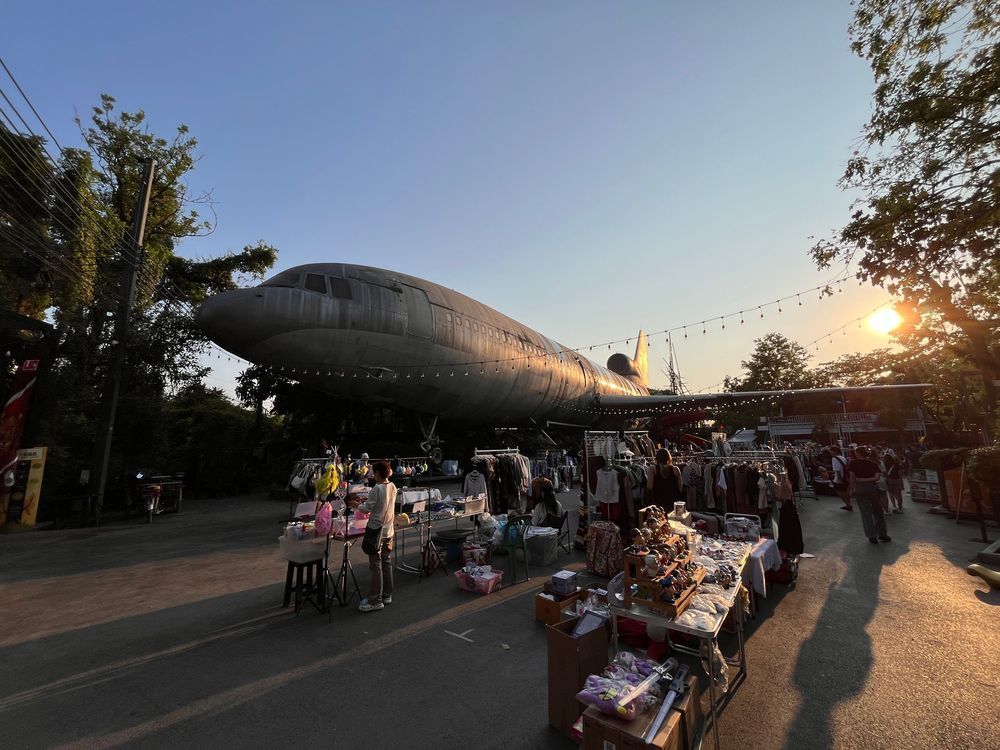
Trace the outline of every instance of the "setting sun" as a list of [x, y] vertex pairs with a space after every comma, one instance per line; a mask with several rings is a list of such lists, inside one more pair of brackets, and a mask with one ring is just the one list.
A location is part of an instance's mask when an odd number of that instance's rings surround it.
[[900, 315], [890, 308], [884, 308], [872, 314], [868, 319], [868, 325], [874, 331], [881, 334], [887, 334], [899, 326], [902, 320]]

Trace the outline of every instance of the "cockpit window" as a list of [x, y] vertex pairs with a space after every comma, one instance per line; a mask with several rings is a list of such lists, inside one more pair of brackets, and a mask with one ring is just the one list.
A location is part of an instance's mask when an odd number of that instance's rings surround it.
[[346, 279], [337, 277], [328, 277], [330, 283], [332, 295], [337, 298], [346, 299], [351, 299], [353, 298], [349, 283]]
[[306, 274], [305, 289], [323, 294], [327, 293], [326, 279], [323, 275], [310, 273]]
[[284, 271], [269, 279], [263, 282], [261, 286], [287, 287], [297, 288], [299, 285], [301, 274], [295, 271]]

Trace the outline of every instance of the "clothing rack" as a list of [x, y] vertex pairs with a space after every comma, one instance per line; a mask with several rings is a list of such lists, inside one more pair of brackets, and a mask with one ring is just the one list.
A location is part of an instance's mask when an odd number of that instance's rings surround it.
[[[618, 441], [629, 435], [635, 435], [648, 437], [648, 431], [642, 430], [623, 431], [619, 430], [589, 430], [584, 432], [583, 465], [584, 472], [581, 478], [581, 487], [585, 489], [583, 495], [588, 525], [591, 521], [591, 517], [596, 511], [591, 505], [589, 495], [593, 492], [594, 488], [590, 486], [591, 482], [591, 461], [594, 457], [593, 447], [595, 443], [612, 439]], [[635, 458], [627, 459], [615, 457], [615, 461], [631, 464]]]
[[511, 448], [489, 449], [474, 449], [474, 457], [489, 455], [519, 454], [520, 452], [518, 447]]

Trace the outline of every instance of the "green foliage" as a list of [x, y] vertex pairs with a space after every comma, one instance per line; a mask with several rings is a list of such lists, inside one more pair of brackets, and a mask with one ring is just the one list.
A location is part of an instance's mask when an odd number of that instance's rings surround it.
[[994, 445], [975, 449], [969, 452], [967, 460], [967, 470], [971, 477], [995, 490], [1000, 490], [1000, 445]]
[[922, 454], [920, 458], [920, 463], [923, 468], [930, 469], [936, 471], [942, 471], [960, 466], [968, 454], [968, 449], [962, 448], [955, 448], [951, 449], [940, 449], [928, 451]]
[[252, 458], [254, 427], [254, 417], [251, 413], [232, 403], [221, 390], [194, 384], [185, 388], [166, 402], [164, 410], [165, 448], [160, 458], [160, 470], [185, 472], [185, 485], [200, 495], [216, 497], [246, 492], [259, 477]]
[[814, 387], [817, 383], [817, 374], [809, 369], [809, 361], [811, 357], [804, 347], [780, 334], [772, 332], [754, 341], [755, 348], [749, 359], [740, 363], [745, 374], [742, 378], [726, 378], [726, 391], [782, 390]]
[[[162, 465], [167, 447], [172, 458], [191, 463], [197, 450], [187, 441], [188, 454], [177, 454], [173, 441], [181, 407], [171, 401], [170, 393], [190, 395], [207, 371], [197, 361], [208, 342], [194, 321], [194, 309], [208, 296], [262, 277], [276, 260], [276, 250], [262, 241], [209, 259], [191, 260], [175, 254], [184, 239], [208, 233], [213, 226], [200, 215], [212, 209], [211, 192], [192, 194], [187, 182], [197, 163], [196, 141], [181, 124], [169, 139], [150, 131], [144, 112], [117, 111], [114, 98], [104, 94], [86, 123], [77, 120], [86, 149], [66, 149], [55, 167], [45, 157], [41, 140], [16, 136], [0, 128], [0, 247], [0, 306], [38, 317], [50, 312], [55, 324], [51, 393], [35, 406], [43, 412], [37, 443], [49, 445], [62, 464], [47, 471], [46, 489], [80, 492], [75, 480], [81, 468], [91, 466], [98, 409], [111, 352], [112, 323], [121, 293], [119, 282], [127, 246], [122, 240], [130, 225], [146, 157], [156, 161], [121, 391], [110, 484], [136, 464]], [[239, 407], [207, 399], [211, 414], [222, 420], [219, 435], [239, 422]], [[216, 436], [206, 427], [196, 437], [215, 447]], [[197, 465], [192, 476], [202, 476]]]
[[[995, 409], [996, 395], [990, 381], [998, 377], [996, 320], [1000, 315], [1000, 212], [1000, 96], [1000, 16], [994, 3], [977, 0], [858, 0], [851, 30], [853, 51], [868, 61], [875, 79], [872, 116], [864, 129], [862, 148], [853, 155], [842, 178], [843, 188], [860, 193], [849, 222], [833, 238], [814, 245], [811, 256], [821, 268], [836, 262], [856, 261], [859, 277], [885, 289], [901, 298], [908, 322], [900, 334], [906, 344], [948, 343], [983, 371], [985, 407]], [[952, 340], [959, 331], [962, 345]]]

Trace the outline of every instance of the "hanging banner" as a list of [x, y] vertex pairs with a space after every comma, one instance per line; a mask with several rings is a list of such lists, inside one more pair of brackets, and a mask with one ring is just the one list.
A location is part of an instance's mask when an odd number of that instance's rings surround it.
[[4, 477], [8, 472], [14, 468], [24, 428], [41, 363], [40, 359], [35, 358], [23, 360], [14, 378], [8, 397], [5, 402], [0, 420], [0, 477]]
[[0, 526], [7, 522], [7, 505], [12, 495], [18, 458], [17, 453], [21, 445], [21, 436], [24, 431], [24, 424], [28, 417], [28, 409], [31, 405], [31, 397], [34, 392], [39, 370], [41, 366], [41, 359], [25, 359], [18, 367], [0, 418]]

